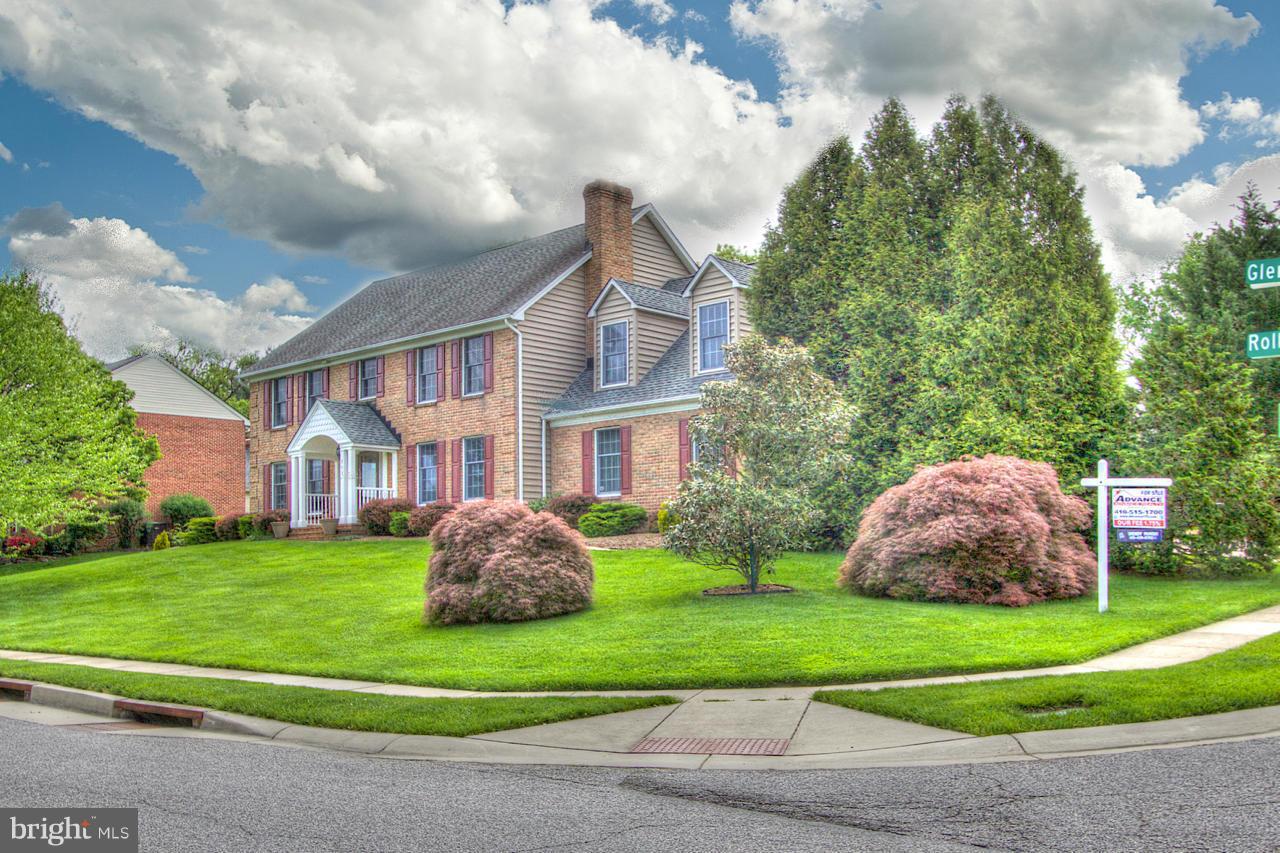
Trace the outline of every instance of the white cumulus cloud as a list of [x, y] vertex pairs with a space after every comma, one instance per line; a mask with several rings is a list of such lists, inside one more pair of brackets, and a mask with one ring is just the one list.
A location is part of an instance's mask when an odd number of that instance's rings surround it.
[[6, 163], [13, 163], [14, 158], [12, 152], [2, 143], [0, 143], [0, 160], [2, 160]]

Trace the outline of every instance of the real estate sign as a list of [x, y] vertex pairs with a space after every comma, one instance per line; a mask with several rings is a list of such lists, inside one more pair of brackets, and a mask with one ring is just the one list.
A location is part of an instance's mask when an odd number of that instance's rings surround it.
[[1280, 330], [1274, 331], [1263, 331], [1249, 333], [1246, 337], [1246, 354], [1251, 359], [1262, 359], [1280, 357]]
[[1246, 281], [1251, 289], [1258, 289], [1280, 286], [1280, 258], [1248, 260], [1246, 264]]
[[1117, 540], [1122, 543], [1136, 544], [1141, 543], [1154, 543], [1162, 541], [1164, 531], [1159, 529], [1139, 529], [1121, 528], [1116, 530]]
[[1113, 527], [1118, 528], [1163, 530], [1166, 526], [1167, 489], [1163, 488], [1117, 488], [1112, 490], [1112, 501], [1111, 514]]

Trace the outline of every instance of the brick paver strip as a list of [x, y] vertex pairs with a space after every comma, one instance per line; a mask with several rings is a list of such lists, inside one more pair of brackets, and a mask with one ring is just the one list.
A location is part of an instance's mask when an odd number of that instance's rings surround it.
[[736, 755], [783, 755], [791, 742], [786, 738], [761, 739], [757, 738], [714, 738], [667, 737], [663, 738], [644, 738], [630, 752], [635, 753], [670, 753]]

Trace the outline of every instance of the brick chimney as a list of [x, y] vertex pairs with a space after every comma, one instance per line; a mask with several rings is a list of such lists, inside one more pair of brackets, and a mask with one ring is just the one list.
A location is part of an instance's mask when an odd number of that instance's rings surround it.
[[[611, 277], [631, 281], [633, 275], [632, 214], [633, 192], [628, 188], [603, 180], [595, 180], [583, 187], [586, 238], [592, 248], [592, 257], [585, 266], [586, 291], [585, 306], [588, 310]], [[588, 318], [585, 323], [589, 358], [595, 356], [594, 321]]]

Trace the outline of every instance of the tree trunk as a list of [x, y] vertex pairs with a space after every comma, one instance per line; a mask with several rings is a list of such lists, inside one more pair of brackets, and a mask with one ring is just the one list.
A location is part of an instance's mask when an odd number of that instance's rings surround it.
[[753, 542], [750, 546], [750, 572], [748, 580], [750, 593], [754, 595], [757, 591], [759, 578], [759, 563], [756, 546]]

